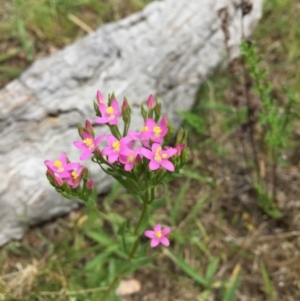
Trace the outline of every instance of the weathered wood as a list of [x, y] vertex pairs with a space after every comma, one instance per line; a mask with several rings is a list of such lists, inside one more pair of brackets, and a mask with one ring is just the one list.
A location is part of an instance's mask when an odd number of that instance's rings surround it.
[[[54, 159], [63, 151], [67, 152], [70, 158], [76, 160], [80, 155], [71, 142], [78, 139], [76, 127], [77, 123], [93, 117], [92, 101], [98, 88], [106, 94], [113, 90], [119, 100], [126, 96], [132, 105], [139, 104], [147, 99], [148, 95], [152, 93], [160, 97], [168, 117], [178, 124], [177, 111], [189, 109], [193, 104], [195, 95], [200, 83], [219, 65], [226, 60], [224, 38], [218, 13], [221, 8], [227, 7], [229, 15], [228, 23], [230, 34], [230, 45], [233, 55], [237, 54], [241, 36], [242, 22], [246, 36], [250, 34], [261, 13], [262, 0], [253, 0], [253, 10], [242, 21], [240, 1], [230, 0], [166, 0], [152, 3], [143, 10], [121, 21], [103, 26], [83, 39], [47, 58], [37, 61], [18, 79], [13, 81], [0, 91], [0, 129], [1, 133], [0, 154], [0, 246], [11, 239], [21, 239], [27, 226], [46, 220], [67, 212], [78, 206], [77, 202], [67, 200], [59, 196], [47, 182], [45, 175], [44, 159]], [[100, 192], [107, 189], [112, 181], [92, 165], [91, 170]], [[138, 129], [141, 124], [138, 106], [134, 107], [133, 129]]]

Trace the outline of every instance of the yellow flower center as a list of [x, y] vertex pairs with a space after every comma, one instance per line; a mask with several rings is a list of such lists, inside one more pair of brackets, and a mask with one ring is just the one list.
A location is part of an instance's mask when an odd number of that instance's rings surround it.
[[106, 110], [107, 114], [113, 114], [114, 112], [114, 110], [112, 106], [108, 107]]
[[133, 155], [129, 155], [127, 158], [127, 162], [132, 163], [134, 160], [134, 155], [132, 154]]
[[56, 166], [58, 168], [62, 167], [62, 162], [58, 160], [54, 162], [54, 166]]
[[155, 161], [160, 162], [162, 158], [160, 154], [160, 153], [162, 149], [161, 147], [158, 147], [155, 152], [154, 157]]
[[167, 158], [167, 154], [165, 153], [163, 153], [162, 156], [163, 159]]
[[160, 127], [159, 126], [155, 126], [153, 129], [155, 138], [159, 138], [161, 134], [161, 130], [162, 131]]
[[112, 143], [113, 148], [115, 152], [119, 152], [120, 150], [120, 142], [118, 141], [116, 141]]
[[112, 106], [111, 106], [107, 108], [106, 111], [109, 116], [108, 119], [111, 120], [115, 119], [115, 117], [114, 110]]
[[142, 129], [142, 132], [147, 132], [149, 130], [148, 126], [144, 126]]
[[72, 171], [72, 173], [71, 173], [74, 181], [78, 180], [79, 175], [76, 171]]
[[54, 162], [54, 166], [57, 167], [57, 168], [59, 172], [63, 172], [64, 170], [65, 169], [61, 166], [63, 165], [61, 161], [57, 160]]
[[157, 238], [161, 238], [162, 236], [162, 232], [161, 231], [157, 231], [156, 230], [155, 235]]
[[94, 145], [92, 139], [88, 138], [87, 138], [83, 140], [83, 142], [89, 149], [93, 149], [94, 147]]

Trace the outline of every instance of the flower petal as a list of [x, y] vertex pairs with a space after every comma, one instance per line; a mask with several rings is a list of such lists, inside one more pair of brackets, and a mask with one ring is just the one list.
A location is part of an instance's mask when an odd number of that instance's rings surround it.
[[66, 153], [63, 153], [59, 156], [59, 160], [64, 164], [68, 163], [67, 162], [67, 158]]
[[155, 236], [155, 232], [151, 230], [148, 230], [144, 232], [144, 235], [149, 238], [153, 239]]
[[152, 160], [153, 156], [153, 153], [149, 150], [145, 148], [141, 148], [140, 151], [141, 154], [145, 157], [150, 160]]
[[158, 148], [160, 147], [161, 149], [161, 145], [157, 143], [153, 143], [152, 148], [152, 152], [155, 152], [157, 149]]
[[159, 223], [155, 225], [154, 228], [154, 232], [162, 231], [161, 230], [161, 225]]
[[153, 248], [157, 246], [158, 246], [158, 245], [160, 242], [161, 241], [157, 238], [153, 238], [151, 241], [150, 247], [151, 246]]
[[111, 164], [117, 161], [119, 156], [120, 155], [116, 153], [113, 153], [109, 154], [108, 162]]
[[172, 162], [171, 162], [167, 160], [162, 160], [160, 163], [161, 166], [168, 170], [172, 172], [176, 169], [175, 168]]
[[164, 236], [170, 233], [171, 230], [170, 227], [165, 227], [162, 231], [163, 236]]
[[73, 144], [76, 148], [82, 149], [86, 149], [88, 147], [81, 141], [74, 141]]
[[170, 244], [169, 240], [167, 239], [169, 238], [163, 237], [160, 238], [160, 243], [161, 243], [165, 246], [169, 246]]
[[157, 170], [160, 166], [160, 164], [154, 160], [151, 160], [149, 164], [149, 169], [153, 171], [153, 170]]
[[176, 154], [177, 152], [178, 151], [174, 148], [173, 148], [169, 147], [171, 148], [166, 149], [166, 152], [168, 156], [168, 158]]
[[94, 119], [94, 122], [97, 123], [102, 124], [107, 123], [109, 119], [106, 117], [98, 117]]
[[84, 160], [90, 157], [92, 153], [92, 152], [88, 150], [84, 151], [81, 155], [79, 159], [82, 160]]
[[95, 141], [95, 145], [98, 146], [101, 141], [102, 141], [105, 136], [105, 134], [103, 134], [99, 135], [98, 137], [96, 137], [94, 141]]
[[107, 141], [110, 147], [115, 141], [117, 141], [117, 137], [116, 139], [112, 134], [109, 134], [107, 137]]

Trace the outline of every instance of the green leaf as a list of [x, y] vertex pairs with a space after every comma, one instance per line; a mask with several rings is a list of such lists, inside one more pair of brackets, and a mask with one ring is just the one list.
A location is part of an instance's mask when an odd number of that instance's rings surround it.
[[153, 261], [157, 256], [158, 255], [155, 255], [151, 256], [145, 256], [133, 259], [130, 262], [130, 264], [127, 270], [125, 272], [124, 270], [124, 274], [131, 274], [135, 271], [141, 267], [146, 265]]
[[276, 298], [276, 291], [275, 291], [269, 276], [266, 268], [262, 261], [260, 263], [260, 268], [264, 282], [264, 289], [266, 293], [270, 296], [272, 300], [275, 300]]
[[205, 279], [206, 279], [208, 283], [210, 283], [216, 272], [218, 268], [219, 263], [219, 259], [217, 258], [213, 258], [209, 263], [208, 267], [207, 267], [205, 275]]
[[114, 251], [118, 249], [118, 246], [116, 245], [110, 247], [102, 253], [98, 255], [92, 260], [87, 263], [84, 267], [83, 270], [88, 271], [93, 271], [95, 272], [100, 270], [105, 263], [107, 259]]
[[97, 242], [102, 245], [107, 247], [112, 245], [115, 244], [113, 240], [100, 229], [98, 229], [97, 232], [91, 230], [87, 230], [86, 233], [87, 236], [91, 239]]
[[187, 191], [190, 186], [190, 180], [188, 179], [185, 183], [180, 190], [180, 191], [177, 197], [173, 203], [171, 207], [171, 212], [170, 212], [172, 224], [176, 224], [176, 219], [177, 219], [180, 207], [181, 204]]
[[153, 201], [150, 205], [151, 210], [155, 211], [156, 210], [160, 209], [161, 208], [165, 205], [165, 198], [159, 198], [161, 199], [157, 199]]
[[140, 235], [143, 233], [148, 225], [150, 216], [149, 215], [149, 206], [144, 204], [144, 206], [146, 206], [144, 213], [144, 215], [139, 225], [139, 228], [137, 230], [137, 234]]
[[221, 292], [222, 296], [222, 301], [234, 301], [236, 293], [236, 292], [238, 289], [241, 279], [241, 274], [240, 272], [241, 268], [240, 264], [237, 264], [233, 270], [229, 280], [222, 283], [222, 288]]
[[172, 256], [170, 256], [175, 263], [190, 277], [196, 282], [203, 286], [205, 289], [208, 285], [208, 284], [207, 280], [200, 276], [198, 272], [195, 270], [180, 257], [180, 256], [175, 254], [174, 252], [169, 249], [166, 251]]
[[163, 183], [167, 183], [175, 179], [176, 178], [182, 177], [182, 175], [178, 173], [172, 172], [174, 173], [166, 174], [166, 175], [162, 180], [161, 182]]

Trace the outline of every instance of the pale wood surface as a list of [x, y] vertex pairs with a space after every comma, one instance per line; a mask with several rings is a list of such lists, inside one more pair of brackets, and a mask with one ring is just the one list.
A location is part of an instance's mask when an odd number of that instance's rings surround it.
[[[11, 239], [20, 239], [29, 225], [36, 224], [67, 212], [78, 206], [77, 202], [67, 200], [59, 196], [47, 182], [43, 162], [46, 158], [53, 160], [62, 152], [66, 152], [72, 160], [77, 160], [80, 154], [72, 145], [72, 141], [78, 139], [76, 125], [79, 122], [83, 123], [86, 118], [94, 119], [92, 101], [98, 88], [106, 94], [113, 91], [121, 101], [124, 95], [134, 107], [133, 128], [138, 129], [141, 124], [138, 106], [152, 93], [159, 96], [169, 118], [178, 125], [177, 111], [189, 109], [193, 104], [196, 92], [199, 86], [214, 69], [225, 61], [224, 35], [221, 29], [218, 10], [227, 6], [229, 14], [230, 45], [233, 56], [237, 54], [241, 36], [241, 11], [238, 0], [167, 0], [152, 3], [142, 11], [118, 22], [106, 25], [72, 45], [48, 57], [35, 62], [19, 79], [13, 81], [0, 91], [0, 179], [0, 246]], [[262, 0], [253, 0], [254, 9], [243, 19], [244, 34], [249, 35], [261, 14]], [[94, 166], [91, 170], [100, 192], [110, 187], [112, 181]], [[103, 129], [99, 127], [98, 132]]]

